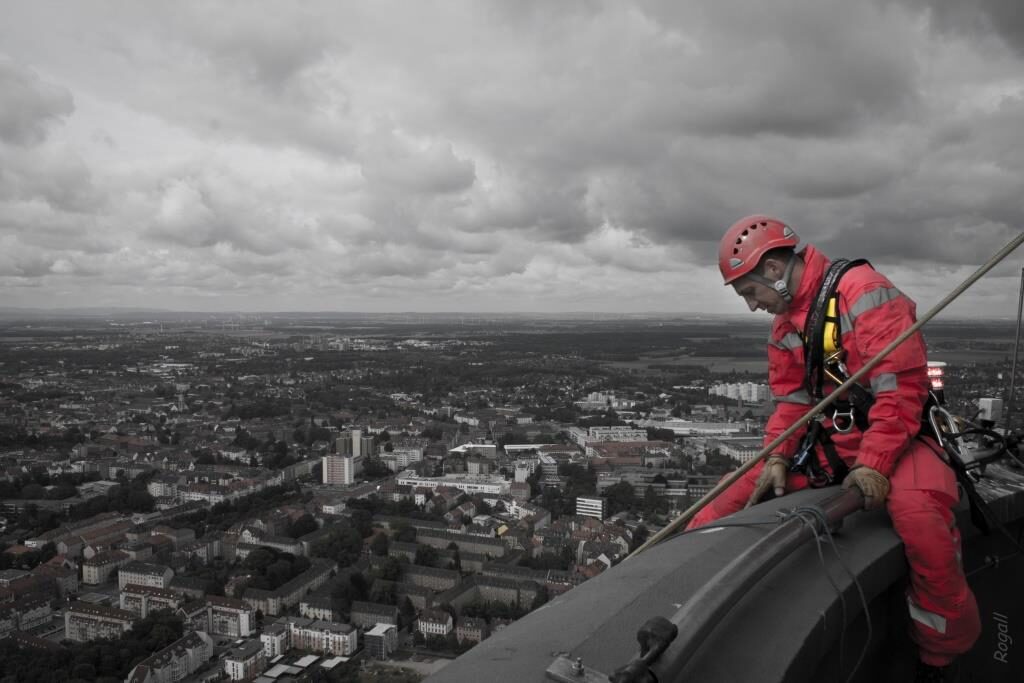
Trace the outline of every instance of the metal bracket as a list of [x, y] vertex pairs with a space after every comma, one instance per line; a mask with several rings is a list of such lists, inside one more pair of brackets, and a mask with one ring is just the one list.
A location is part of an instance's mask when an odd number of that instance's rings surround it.
[[562, 683], [610, 683], [609, 677], [603, 673], [583, 665], [581, 658], [572, 658], [562, 653], [552, 663], [545, 672], [548, 679]]

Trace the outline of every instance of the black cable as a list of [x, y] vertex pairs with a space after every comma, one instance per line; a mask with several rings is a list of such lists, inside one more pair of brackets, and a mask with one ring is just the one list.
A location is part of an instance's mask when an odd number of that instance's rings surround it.
[[825, 561], [822, 549], [821, 539], [815, 528], [813, 523], [807, 520], [802, 512], [798, 512], [794, 514], [806, 525], [811, 527], [813, 533], [819, 560], [826, 578], [832, 587], [839, 599], [841, 608], [841, 618], [838, 661], [838, 671], [842, 673], [845, 647], [845, 635], [847, 619], [847, 610], [845, 596], [829, 573]]
[[821, 535], [825, 536], [838, 562], [857, 590], [865, 616], [867, 632], [866, 640], [852, 670], [847, 678], [846, 683], [852, 681], [867, 655], [873, 636], [873, 629], [869, 607], [865, 594], [856, 576], [842, 558], [833, 536], [827, 516], [821, 508], [816, 506], [797, 506], [789, 514], [798, 518], [813, 532], [821, 564], [826, 577], [836, 593], [841, 605], [842, 624], [839, 643], [840, 661], [840, 672], [842, 668], [842, 654], [845, 646], [846, 610], [845, 596], [831, 576], [826, 565], [821, 548]]
[[[1006, 528], [1004, 524], [996, 517], [994, 513], [988, 505], [984, 504], [977, 507], [986, 518], [995, 526], [1020, 553], [1024, 554], [1024, 546], [1020, 543], [1019, 539], [1015, 539]], [[924, 443], [938, 456], [942, 458], [943, 453], [930, 443], [928, 439], [918, 439]], [[952, 449], [947, 440], [943, 445], [944, 450]], [[959, 457], [959, 454], [954, 452], [953, 455]], [[948, 451], [945, 455], [949, 456]], [[982, 499], [982, 503], [986, 502]]]

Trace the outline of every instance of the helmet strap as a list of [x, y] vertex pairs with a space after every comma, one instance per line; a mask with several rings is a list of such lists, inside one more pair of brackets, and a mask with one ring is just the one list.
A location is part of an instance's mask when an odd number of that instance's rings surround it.
[[789, 288], [791, 278], [796, 261], [796, 257], [795, 253], [790, 253], [781, 279], [773, 281], [757, 273], [751, 272], [745, 276], [772, 289], [788, 303], [792, 303], [793, 295]]

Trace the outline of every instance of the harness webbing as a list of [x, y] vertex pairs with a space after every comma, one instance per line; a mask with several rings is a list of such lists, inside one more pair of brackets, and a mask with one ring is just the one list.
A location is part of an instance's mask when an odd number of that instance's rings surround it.
[[[841, 350], [842, 328], [837, 293], [839, 281], [848, 270], [868, 262], [862, 259], [851, 260], [839, 259], [831, 264], [824, 277], [807, 318], [802, 336], [805, 355], [805, 367], [804, 386], [814, 401], [823, 399], [825, 376], [831, 373], [841, 384], [846, 378], [845, 366], [826, 357], [826, 344], [837, 351]], [[810, 426], [791, 465], [791, 470], [805, 474], [813, 486], [826, 486], [842, 482], [850, 469], [838, 454], [829, 430], [825, 428], [820, 415]], [[863, 387], [854, 383], [848, 391], [847, 398], [834, 401], [835, 411], [832, 418], [834, 429], [845, 432], [855, 426], [863, 432], [868, 428], [867, 414], [875, 398]], [[814, 450], [817, 443], [821, 446], [831, 472], [825, 471], [818, 463]], [[842, 417], [850, 421], [844, 425], [838, 424]], [[834, 372], [827, 367], [831, 360], [835, 366]]]
[[820, 400], [823, 396], [823, 387], [825, 375], [825, 331], [830, 325], [833, 337], [832, 344], [837, 349], [841, 347], [842, 330], [837, 300], [830, 315], [830, 302], [837, 297], [837, 290], [840, 279], [851, 268], [866, 264], [870, 265], [868, 261], [861, 259], [850, 260], [837, 258], [830, 266], [823, 279], [814, 303], [807, 317], [803, 334], [805, 346], [805, 386], [812, 397]]

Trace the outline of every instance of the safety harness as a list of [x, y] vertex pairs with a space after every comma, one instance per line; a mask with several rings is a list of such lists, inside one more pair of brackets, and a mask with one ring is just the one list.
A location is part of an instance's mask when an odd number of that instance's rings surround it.
[[[804, 385], [814, 402], [822, 400], [825, 378], [841, 385], [850, 375], [843, 359], [841, 321], [838, 302], [838, 285], [843, 275], [852, 268], [870, 263], [863, 259], [838, 259], [832, 263], [826, 272], [807, 318], [802, 336], [805, 361]], [[873, 395], [861, 385], [855, 384], [848, 391], [846, 397], [833, 402], [832, 427], [827, 429], [824, 424], [825, 416], [819, 414], [811, 423], [791, 464], [790, 470], [806, 475], [812, 487], [822, 487], [840, 483], [850, 470], [838, 454], [831, 437], [832, 432], [847, 433], [855, 427], [863, 432], [868, 426], [868, 414], [874, 401]], [[821, 467], [815, 454], [815, 445], [820, 443], [831, 472]]]
[[[843, 275], [853, 267], [871, 264], [865, 259], [839, 259], [831, 264], [824, 277], [806, 321], [802, 336], [805, 355], [804, 385], [814, 402], [822, 400], [825, 378], [841, 386], [851, 375], [843, 360], [841, 318], [839, 314], [838, 285]], [[873, 394], [862, 385], [852, 384], [845, 397], [833, 402], [832, 427], [824, 426], [825, 415], [819, 414], [813, 419], [790, 465], [790, 471], [804, 474], [812, 487], [823, 487], [841, 483], [850, 469], [839, 456], [832, 439], [832, 433], [846, 433], [855, 428], [865, 432], [869, 426], [868, 415], [875, 400]], [[944, 450], [940, 451], [926, 439], [922, 439], [953, 471], [970, 504], [971, 519], [975, 526], [986, 535], [990, 532], [989, 518], [998, 526], [998, 521], [976, 490], [970, 469], [952, 444], [952, 439], [969, 432], [957, 432], [953, 419], [940, 404], [934, 393], [929, 392], [922, 418], [922, 427], [916, 438], [929, 437]], [[815, 452], [816, 444], [821, 444], [830, 472], [821, 466]], [[945, 422], [936, 418], [940, 415], [945, 416]]]

